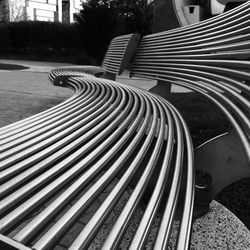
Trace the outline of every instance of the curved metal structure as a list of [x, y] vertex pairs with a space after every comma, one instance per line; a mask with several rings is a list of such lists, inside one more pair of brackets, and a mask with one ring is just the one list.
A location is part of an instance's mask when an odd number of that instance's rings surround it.
[[[193, 160], [192, 142], [186, 125], [180, 115], [172, 105], [166, 101], [147, 92], [110, 81], [93, 77], [77, 72], [63, 81], [56, 81], [56, 75], [64, 73], [62, 68], [51, 72], [50, 79], [64, 87], [72, 88], [76, 92], [73, 97], [59, 105], [39, 114], [1, 129], [2, 142], [1, 179], [2, 185], [0, 191], [2, 201], [0, 206], [1, 218], [0, 228], [1, 234], [33, 249], [51, 249], [61, 237], [65, 237], [73, 225], [82, 218], [89, 207], [100, 197], [106, 196], [86, 225], [82, 225], [82, 230], [71, 245], [66, 246], [71, 249], [85, 249], [91, 243], [111, 212], [126, 190], [131, 189], [129, 198], [117, 220], [104, 245], [104, 249], [116, 248], [120, 243], [137, 208], [141, 208], [144, 214], [139, 225], [132, 242], [131, 249], [143, 247], [156, 217], [163, 216], [157, 239], [157, 246], [166, 245], [170, 236], [181, 183], [186, 186], [187, 194], [186, 203], [183, 208], [183, 219], [181, 223], [179, 242], [188, 245], [191, 222], [194, 193]], [[110, 193], [105, 193], [105, 189], [110, 188], [110, 183], [114, 183]], [[165, 213], [159, 210], [160, 206], [166, 206]], [[169, 186], [168, 193], [166, 198], [166, 186]], [[157, 176], [152, 183], [152, 176]], [[144, 203], [146, 194], [148, 201]], [[187, 161], [187, 165], [182, 164]]]
[[143, 37], [136, 54], [132, 70], [132, 75], [150, 78], [156, 78], [169, 84], [174, 83], [181, 85], [202, 94], [214, 102], [226, 115], [239, 136], [245, 150], [246, 156], [250, 163], [250, 147], [249, 143], [250, 125], [249, 117], [250, 109], [250, 104], [249, 100], [250, 92], [249, 82], [250, 78], [250, 37], [249, 33], [250, 21], [250, 1], [229, 12], [219, 16], [197, 24], [165, 32], [150, 35]]
[[143, 37], [134, 59], [132, 71], [132, 75], [160, 80], [158, 84], [151, 90], [163, 96], [169, 95], [166, 85], [176, 84], [181, 85], [201, 94], [206, 98], [209, 98], [215, 105], [219, 107], [231, 123], [233, 130], [231, 133], [212, 140], [196, 150], [195, 155], [195, 161], [196, 169], [204, 171], [210, 174], [213, 180], [210, 192], [212, 198], [226, 186], [233, 182], [245, 177], [250, 176], [250, 170], [249, 166], [250, 160], [250, 122], [249, 118], [250, 108], [250, 37], [249, 33], [250, 27], [250, 1], [228, 12], [221, 15], [199, 23], [169, 31], [154, 34]]
[[[116, 249], [124, 243], [129, 228], [134, 227], [128, 249], [143, 249], [153, 231], [157, 231], [154, 235], [154, 249], [167, 249], [175, 219], [179, 221], [179, 232], [175, 247], [180, 250], [188, 249], [189, 245], [194, 203], [194, 160], [192, 142], [187, 125], [180, 114], [171, 103], [157, 95], [109, 80], [85, 74], [86, 68], [72, 67], [55, 69], [48, 77], [54, 85], [72, 89], [75, 93], [70, 99], [48, 110], [36, 115], [0, 129], [0, 146], [2, 160], [0, 164], [1, 199], [0, 210], [0, 243], [15, 246], [20, 249], [53, 249], [56, 245], [71, 249], [85, 249], [101, 239], [97, 235], [105, 233], [102, 249]], [[202, 94], [204, 98], [208, 98], [222, 110], [231, 123], [247, 161], [241, 166], [236, 165], [245, 173], [249, 173], [250, 153], [250, 122], [249, 117], [250, 97], [250, 38], [249, 34], [250, 20], [250, 1], [225, 14], [197, 24], [143, 37], [133, 60], [132, 75], [155, 79], [165, 84], [175, 83]], [[127, 50], [126, 44], [131, 35], [116, 39], [109, 50], [110, 56], [103, 65], [109, 73], [120, 73], [122, 53]], [[90, 73], [103, 73], [91, 68]], [[218, 147], [210, 151], [217, 153]], [[153, 230], [156, 221], [157, 230]], [[119, 60], [114, 63], [113, 58]]]

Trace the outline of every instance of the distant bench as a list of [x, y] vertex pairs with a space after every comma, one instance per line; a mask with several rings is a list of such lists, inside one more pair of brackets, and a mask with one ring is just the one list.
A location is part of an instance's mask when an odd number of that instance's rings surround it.
[[[168, 243], [175, 218], [179, 221], [178, 249], [187, 249], [189, 245], [193, 213], [197, 216], [215, 195], [229, 183], [250, 175], [250, 159], [249, 134], [250, 59], [249, 27], [250, 3], [248, 2], [227, 13], [203, 22], [174, 30], [149, 35], [141, 38], [136, 33], [115, 38], [111, 43], [101, 68], [77, 67], [58, 68], [52, 71], [49, 78], [55, 85], [73, 89], [75, 93], [70, 99], [46, 111], [0, 129], [2, 160], [0, 165], [1, 177], [0, 232], [1, 246], [13, 249], [51, 249], [55, 246], [68, 249], [86, 249], [96, 237], [118, 204], [123, 204], [118, 219], [109, 226], [108, 237], [103, 246], [104, 249], [118, 249], [138, 209], [143, 211], [131, 241], [130, 249], [143, 249], [147, 241], [147, 236], [152, 234], [151, 230], [157, 220], [158, 228], [154, 241], [155, 249], [165, 248]], [[232, 131], [206, 143], [194, 151], [188, 127], [178, 110], [166, 100], [171, 93], [170, 85], [174, 83], [186, 87], [208, 98], [222, 110], [232, 125]], [[133, 76], [158, 80], [158, 84], [150, 90], [157, 95], [110, 80], [123, 71], [127, 66]], [[222, 48], [215, 51], [205, 48]], [[194, 211], [194, 192], [196, 205]]]

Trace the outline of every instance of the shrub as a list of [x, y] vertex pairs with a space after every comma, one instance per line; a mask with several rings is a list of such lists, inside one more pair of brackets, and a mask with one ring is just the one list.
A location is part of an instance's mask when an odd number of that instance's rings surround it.
[[83, 42], [84, 47], [88, 53], [90, 55], [100, 61], [102, 60], [106, 50], [112, 38], [120, 34], [124, 33], [124, 25], [123, 21], [117, 14], [113, 9], [107, 7], [102, 5], [94, 6], [86, 6], [82, 14], [82, 18], [79, 22], [79, 33], [81, 37], [81, 41]]
[[0, 43], [0, 54], [13, 58], [18, 58], [36, 60], [41, 60], [58, 61], [76, 63], [80, 61], [84, 63], [91, 63], [93, 60], [84, 49], [84, 45], [80, 38], [79, 25], [75, 24], [67, 24], [52, 22], [28, 21], [22, 21], [20, 22], [0, 23], [0, 32], [1, 36]]
[[2, 24], [0, 24], [0, 32], [1, 36], [0, 43], [0, 54], [1, 54], [9, 48], [10, 46], [11, 41], [8, 33], [8, 29], [7, 29], [6, 25]]
[[59, 50], [76, 48], [80, 44], [76, 25], [72, 24], [66, 24], [51, 22], [27, 21], [29, 22], [12, 22], [7, 24], [7, 27], [11, 41], [11, 45], [12, 49], [25, 50], [37, 50], [42, 48]]

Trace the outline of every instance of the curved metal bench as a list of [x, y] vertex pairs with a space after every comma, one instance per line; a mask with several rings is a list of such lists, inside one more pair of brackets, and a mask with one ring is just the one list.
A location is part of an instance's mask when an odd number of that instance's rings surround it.
[[[166, 184], [170, 185], [169, 198], [157, 241], [159, 245], [165, 243], [165, 234], [171, 227], [178, 196], [183, 170], [183, 157], [187, 158], [188, 165], [187, 180], [187, 193], [189, 197], [184, 207], [184, 219], [181, 224], [180, 244], [187, 241], [191, 224], [193, 196], [194, 187], [192, 145], [188, 130], [182, 118], [173, 106], [166, 101], [147, 92], [106, 80], [81, 76], [69, 78], [63, 85], [75, 90], [75, 94], [72, 98], [57, 106], [39, 115], [34, 116], [5, 129], [1, 129], [1, 136], [8, 135], [7, 139], [2, 146], [1, 179], [4, 183], [1, 187], [1, 194], [2, 200], [0, 208], [2, 216], [0, 229], [2, 234], [10, 233], [14, 241], [24, 244], [29, 243], [31, 238], [33, 243], [28, 247], [36, 249], [50, 249], [51, 245], [70, 227], [99, 196], [101, 196], [112, 180], [117, 179], [112, 191], [100, 206], [89, 222], [73, 243], [71, 247], [86, 247], [129, 185], [131, 179], [136, 179], [137, 183], [125, 207], [113, 229], [106, 244], [106, 249], [118, 244], [131, 218], [153, 175], [158, 174], [153, 193], [132, 244], [139, 247], [143, 244], [143, 239], [148, 232], [159, 207]], [[66, 206], [66, 210], [53, 226], [48, 226], [49, 222]], [[41, 238], [34, 238], [41, 229], [44, 234]], [[98, 180], [94, 183], [95, 176], [99, 176]], [[170, 171], [173, 178], [168, 178]], [[90, 189], [84, 190], [88, 184]]]
[[250, 36], [249, 31], [250, 25], [250, 1], [226, 13], [199, 23], [169, 31], [154, 34], [143, 37], [140, 43], [133, 61], [132, 75], [154, 79], [158, 79], [158, 85], [150, 90], [166, 98], [170, 95], [169, 90], [172, 83], [178, 84], [201, 94], [206, 98], [210, 99], [225, 115], [228, 119], [232, 127], [230, 133], [216, 138], [198, 148], [195, 153], [196, 169], [206, 172], [212, 176], [211, 195], [212, 198], [227, 185], [235, 181], [245, 177], [250, 176], [250, 121], [249, 119], [250, 111]]
[[[106, 232], [107, 239], [102, 246], [105, 249], [116, 249], [124, 242], [128, 228], [135, 224], [133, 238], [129, 244], [130, 249], [143, 249], [149, 235], [154, 236], [154, 249], [162, 249], [167, 247], [176, 216], [180, 223], [176, 249], [188, 249], [191, 229], [195, 188], [194, 179], [193, 148], [188, 129], [181, 115], [168, 101], [159, 96], [109, 80], [86, 75], [86, 70], [73, 67], [68, 69], [63, 68], [54, 70], [50, 75], [50, 79], [56, 85], [73, 89], [75, 93], [72, 97], [59, 105], [32, 117], [0, 129], [2, 157], [1, 167], [0, 212], [1, 216], [0, 233], [1, 247], [11, 246], [15, 249], [50, 249], [56, 246], [68, 249], [86, 249], [93, 241], [98, 240], [98, 230]], [[249, 2], [229, 12], [201, 23], [169, 31], [143, 37], [133, 60], [132, 75], [159, 80], [159, 85], [152, 90], [164, 95], [164, 87], [173, 83], [184, 86], [203, 95], [211, 100], [225, 113], [236, 132], [234, 138], [242, 149], [237, 152], [237, 160], [242, 164], [236, 169], [242, 174], [222, 180], [223, 185], [249, 172], [249, 93], [250, 67], [249, 56], [249, 24], [250, 4]], [[230, 148], [232, 144], [231, 136], [219, 137], [220, 145], [216, 139], [195, 151], [196, 168], [208, 171], [213, 177], [212, 188], [216, 191], [210, 190], [214, 195], [222, 186], [214, 185], [220, 181], [213, 171], [222, 160], [218, 156], [218, 148], [222, 145]], [[109, 217], [120, 203], [121, 207], [110, 226]], [[138, 226], [133, 220], [139, 208], [140, 212]], [[205, 159], [213, 158], [210, 164], [199, 164]], [[197, 195], [203, 192], [203, 187], [196, 186]], [[232, 148], [224, 154], [232, 158]], [[153, 233], [155, 220], [157, 220], [157, 231]], [[235, 160], [231, 166], [235, 166]], [[109, 226], [105, 228], [107, 222]]]

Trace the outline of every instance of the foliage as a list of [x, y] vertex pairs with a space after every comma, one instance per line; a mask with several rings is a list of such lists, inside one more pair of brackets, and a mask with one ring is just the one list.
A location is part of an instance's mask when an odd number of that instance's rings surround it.
[[152, 32], [152, 24], [153, 12], [152, 5], [148, 5], [146, 0], [135, 0], [131, 1], [127, 0], [88, 0], [83, 3], [83, 9], [82, 13], [84, 13], [87, 8], [91, 8], [93, 9], [97, 8], [101, 6], [109, 9], [121, 18], [122, 18], [125, 26], [125, 32], [129, 33], [136, 32], [140, 33], [142, 35], [148, 34]]
[[86, 5], [81, 13], [81, 20], [79, 20], [79, 34], [84, 47], [87, 52], [92, 56], [100, 60], [101, 61], [104, 55], [108, 45], [111, 39], [116, 36], [120, 33], [123, 33], [123, 28], [124, 26], [123, 21], [116, 13], [113, 9], [102, 5], [95, 6], [91, 5]]
[[113, 37], [124, 34], [137, 32], [143, 35], [151, 33], [152, 23], [152, 7], [149, 7], [146, 0], [136, 0], [132, 1], [124, 0], [88, 0], [82, 3], [83, 8], [81, 12], [81, 16], [78, 20], [82, 40], [87, 52], [100, 60], [102, 60], [108, 45]]
[[46, 22], [30, 21], [26, 22], [11, 22], [7, 24], [7, 27], [11, 41], [11, 47], [16, 49], [29, 50], [34, 50], [43, 48], [52, 49], [67, 49], [76, 47], [79, 43], [77, 35], [77, 29], [72, 25], [63, 24], [59, 23]]
[[5, 24], [3, 23], [1, 23], [0, 26], [0, 32], [1, 36], [0, 43], [0, 53], [1, 53], [7, 49], [10, 43], [10, 38], [8, 32], [8, 30]]
[[18, 58], [22, 57], [26, 59], [35, 60], [37, 59], [42, 60], [62, 61], [74, 63], [92, 63], [93, 61], [84, 50], [79, 35], [78, 25], [74, 24], [66, 24], [49, 22], [29, 21], [23, 21], [19, 22], [0, 23], [0, 30], [1, 35], [0, 44], [0, 54], [12, 58]]
[[118, 0], [119, 4], [115, 7], [119, 10], [119, 14], [123, 17], [125, 21], [126, 31], [128, 33], [137, 32], [141, 34], [142, 35], [150, 34], [152, 32], [152, 28], [153, 12], [152, 5], [148, 6], [147, 4], [147, 0], [137, 0], [133, 1], [123, 0]]
[[12, 1], [9, 1], [10, 20], [15, 22], [23, 20], [27, 20], [28, 18], [25, 13], [24, 11], [23, 4], [22, 2], [18, 1], [10, 0]]

